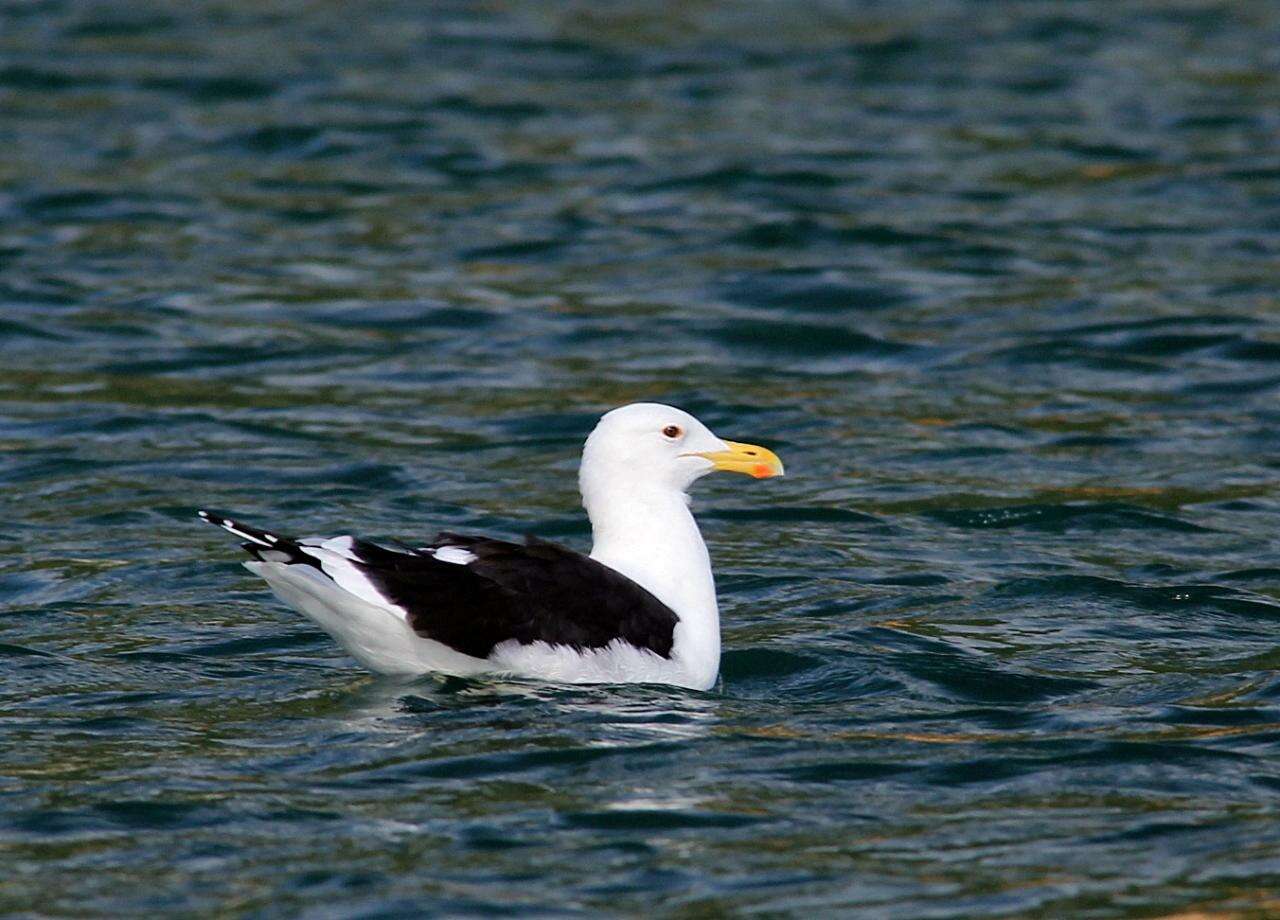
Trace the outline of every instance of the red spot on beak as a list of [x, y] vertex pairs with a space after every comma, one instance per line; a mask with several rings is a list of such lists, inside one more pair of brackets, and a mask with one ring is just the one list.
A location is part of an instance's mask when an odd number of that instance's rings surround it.
[[764, 464], [756, 464], [752, 470], [752, 475], [756, 478], [767, 478], [772, 475], [772, 471], [770, 467]]

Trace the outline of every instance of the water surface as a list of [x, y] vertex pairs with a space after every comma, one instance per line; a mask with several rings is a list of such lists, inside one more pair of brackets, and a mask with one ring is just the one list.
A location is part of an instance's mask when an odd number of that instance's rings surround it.
[[[1268, 2], [663, 4], [222, 2], [109, 4], [43, 0], [0, 7], [0, 485], [5, 497], [0, 534], [0, 910], [24, 916], [388, 916], [521, 914], [1146, 917], [1182, 911], [1268, 913], [1280, 875], [1280, 563], [1276, 562], [1280, 213], [1280, 11]], [[588, 543], [573, 481], [579, 444], [600, 411], [638, 398], [677, 402], [727, 436], [776, 447], [790, 475], [764, 484], [722, 477], [699, 485], [696, 507], [717, 566], [725, 628], [724, 685], [709, 694], [651, 687], [563, 689], [519, 683], [373, 679], [239, 567], [235, 546], [192, 516], [202, 504], [287, 531], [414, 539], [444, 528]]]

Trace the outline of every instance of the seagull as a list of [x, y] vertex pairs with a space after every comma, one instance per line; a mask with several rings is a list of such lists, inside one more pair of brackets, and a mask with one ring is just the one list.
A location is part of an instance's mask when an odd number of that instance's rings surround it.
[[778, 455], [763, 447], [720, 439], [691, 414], [665, 404], [635, 403], [605, 413], [586, 440], [579, 469], [580, 492], [594, 535], [590, 555], [530, 536], [522, 543], [442, 531], [428, 546], [393, 549], [350, 536], [294, 539], [201, 509], [199, 517], [239, 537], [252, 559], [243, 565], [265, 580], [276, 596], [314, 621], [365, 668], [383, 675], [517, 676], [559, 683], [657, 683], [704, 690], [716, 685], [721, 645], [718, 607], [709, 554], [689, 506], [688, 488], [705, 474], [722, 470], [764, 479], [784, 474]]

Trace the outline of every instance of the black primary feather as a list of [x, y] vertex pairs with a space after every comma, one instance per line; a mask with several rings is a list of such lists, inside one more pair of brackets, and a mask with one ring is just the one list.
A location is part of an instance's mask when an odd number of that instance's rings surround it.
[[323, 571], [319, 560], [307, 553], [305, 548], [290, 537], [285, 537], [246, 524], [238, 520], [221, 516], [205, 510], [196, 512], [200, 518], [248, 541], [241, 544], [242, 548], [257, 560], [309, 565]]

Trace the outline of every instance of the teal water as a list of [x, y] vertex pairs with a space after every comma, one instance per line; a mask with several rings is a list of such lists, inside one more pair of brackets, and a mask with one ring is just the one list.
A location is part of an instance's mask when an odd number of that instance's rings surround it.
[[[0, 8], [0, 912], [15, 916], [407, 917], [428, 915], [847, 916], [879, 918], [1265, 916], [1280, 912], [1280, 499], [1280, 297], [1280, 7], [1264, 1], [576, 4], [21, 1]], [[288, 531], [418, 539], [443, 528], [588, 543], [573, 481], [579, 444], [600, 411], [639, 398], [673, 401], [727, 435], [777, 448], [790, 475], [764, 484], [722, 477], [700, 485], [696, 505], [718, 572], [725, 627], [723, 686], [709, 694], [651, 687], [568, 689], [494, 682], [374, 680], [240, 568], [234, 544], [192, 516], [202, 504]]]

